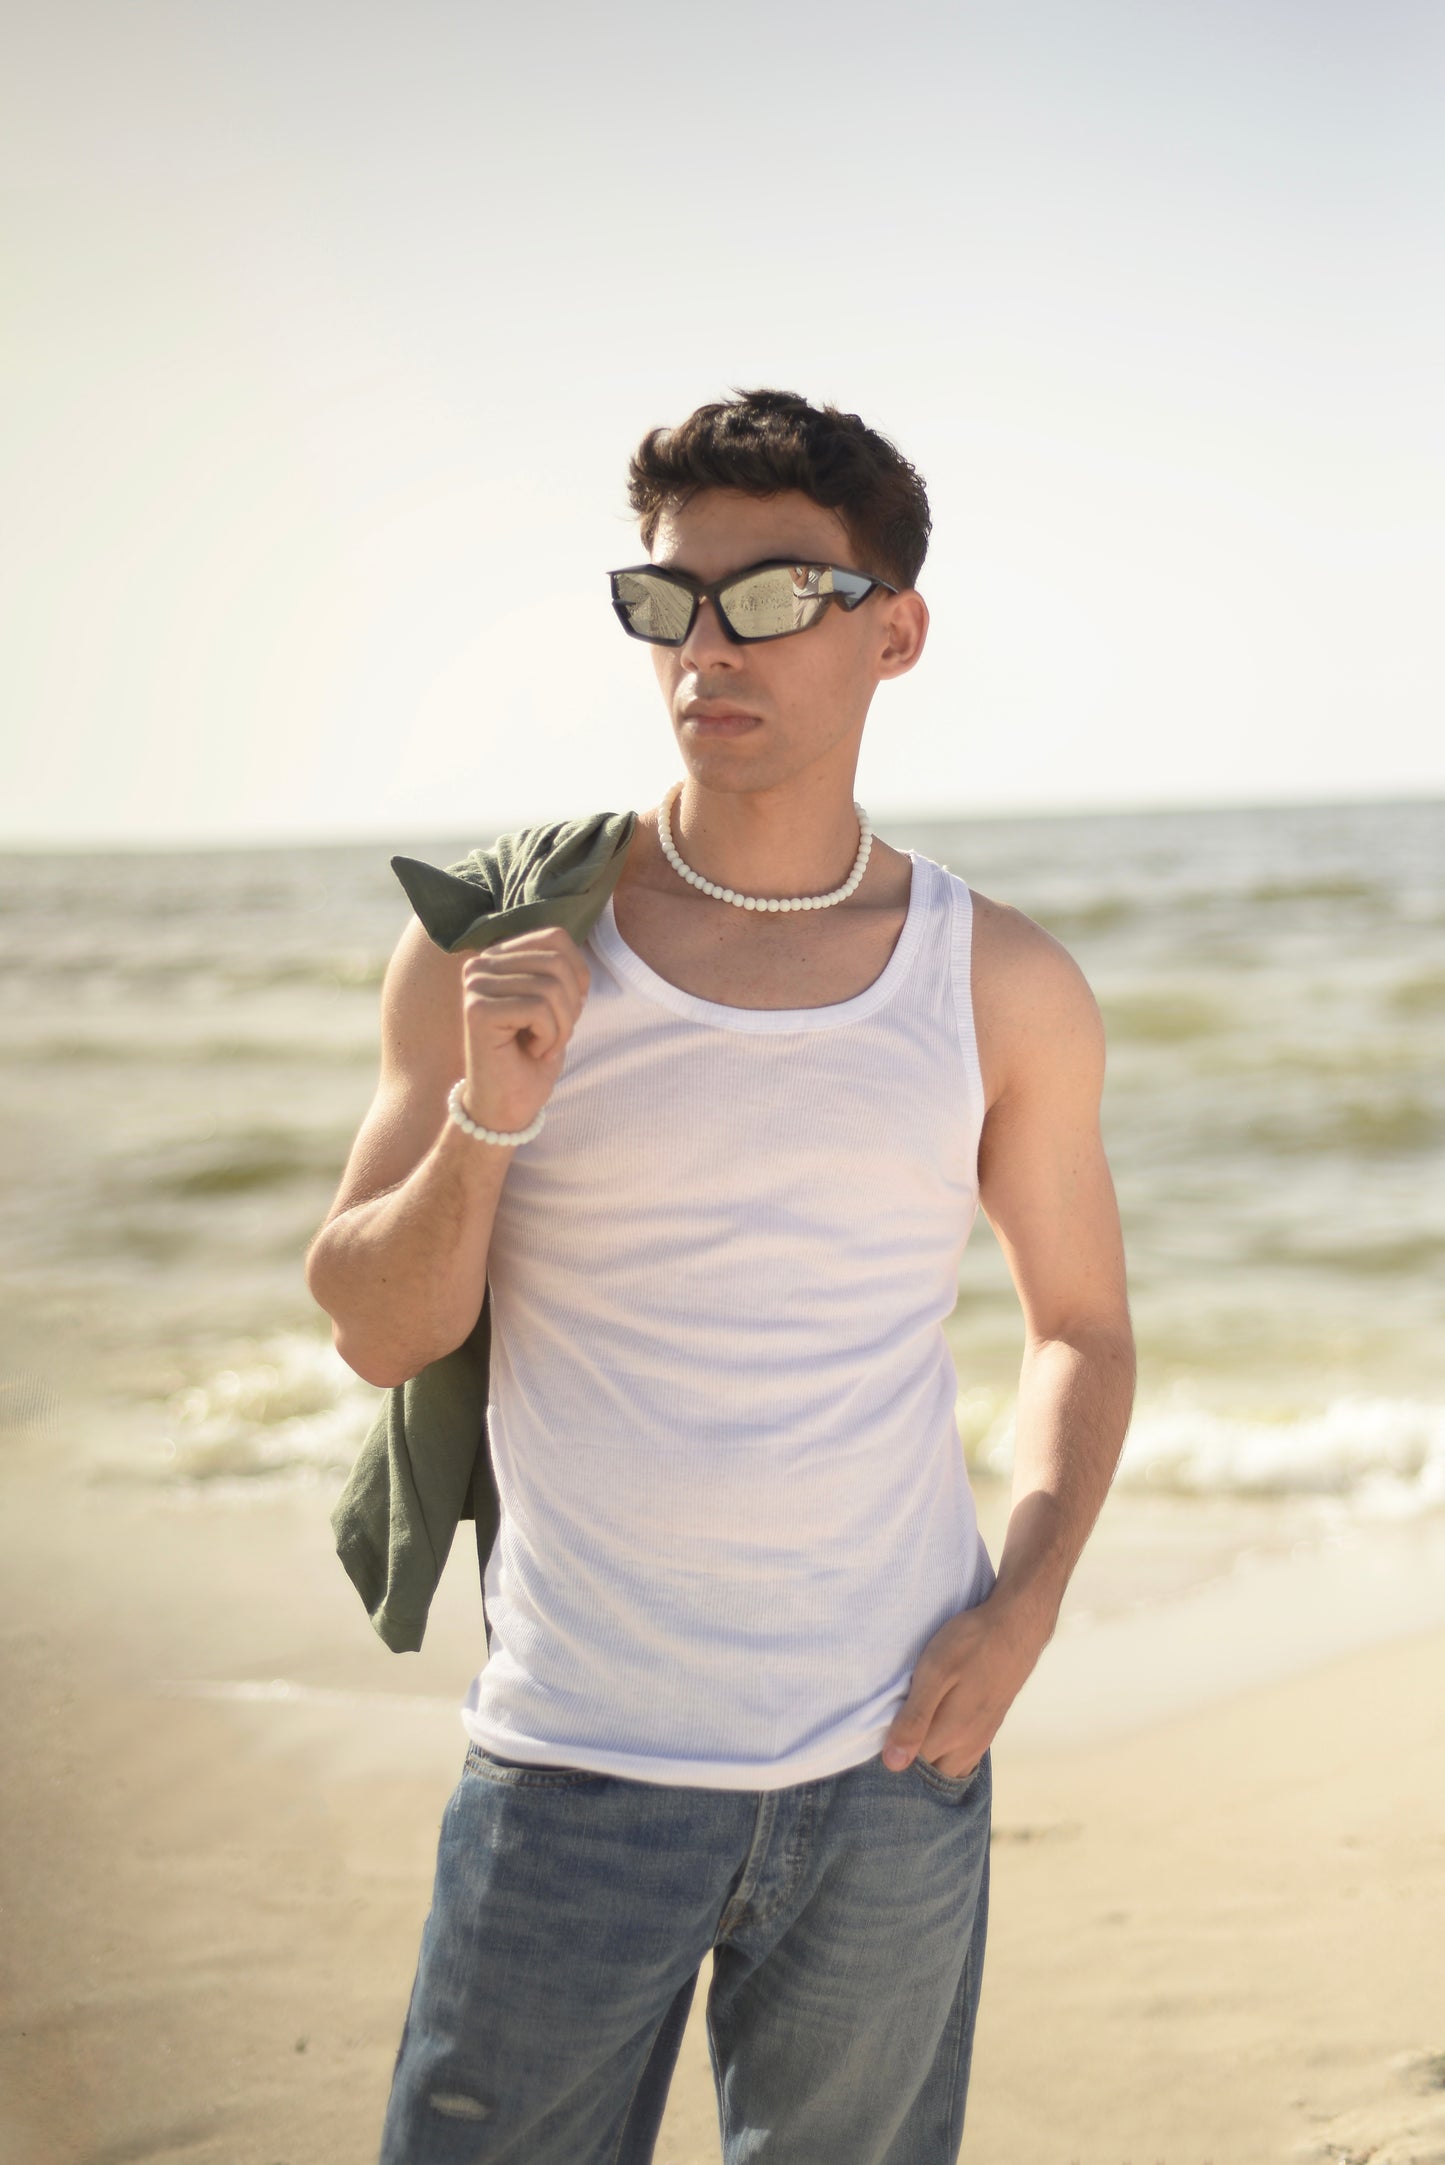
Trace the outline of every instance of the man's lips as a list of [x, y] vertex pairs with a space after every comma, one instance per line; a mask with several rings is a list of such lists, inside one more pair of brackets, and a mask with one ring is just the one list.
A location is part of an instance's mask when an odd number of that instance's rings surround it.
[[728, 706], [712, 707], [694, 704], [682, 709], [682, 720], [704, 728], [719, 726], [743, 727], [753, 725], [759, 718], [749, 712]]

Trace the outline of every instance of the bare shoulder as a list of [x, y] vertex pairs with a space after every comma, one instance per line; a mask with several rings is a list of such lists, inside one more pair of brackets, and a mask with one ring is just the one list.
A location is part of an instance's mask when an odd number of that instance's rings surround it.
[[1021, 911], [973, 890], [972, 990], [975, 1025], [987, 1103], [1026, 1087], [1073, 1080], [1096, 1090], [1102, 1079], [1105, 1037], [1097, 1003], [1078, 963], [1055, 937]]

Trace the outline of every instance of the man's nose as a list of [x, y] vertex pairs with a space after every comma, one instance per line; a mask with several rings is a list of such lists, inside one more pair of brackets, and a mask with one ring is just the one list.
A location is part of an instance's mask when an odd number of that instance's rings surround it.
[[739, 646], [728, 638], [722, 626], [716, 604], [710, 597], [701, 597], [692, 626], [679, 653], [684, 669], [700, 672], [720, 665], [735, 666], [740, 653]]

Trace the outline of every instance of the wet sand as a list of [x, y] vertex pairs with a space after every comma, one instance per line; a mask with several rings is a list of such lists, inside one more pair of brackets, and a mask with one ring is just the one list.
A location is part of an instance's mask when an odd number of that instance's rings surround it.
[[[463, 1756], [455, 1703], [471, 1666], [479, 1621], [474, 1564], [458, 1550], [422, 1656], [393, 1657], [376, 1642], [329, 1548], [325, 1489], [227, 1499], [85, 1476], [59, 1442], [19, 1433], [0, 1456], [5, 1587], [3, 1846], [5, 2006], [0, 2151], [7, 2165], [355, 2165], [372, 2158], [427, 1902], [438, 1822]], [[992, 1931], [963, 2157], [1019, 2165], [1233, 2165], [1276, 2158], [1422, 2165], [1445, 2157], [1445, 1624], [1426, 1606], [1376, 1619], [1398, 1635], [1342, 1652], [1338, 1635], [1268, 1634], [1249, 1682], [1249, 1635], [1298, 1596], [1307, 1559], [1283, 1558], [1162, 1608], [1060, 1632], [997, 1742]], [[658, 2151], [659, 2165], [715, 2165], [720, 2150], [700, 2016], [704, 1976]], [[1439, 1528], [1381, 1535], [1328, 1567], [1365, 1612], [1370, 1586], [1445, 1582]], [[1185, 1664], [1184, 1704], [1169, 1712], [1169, 1674]]]

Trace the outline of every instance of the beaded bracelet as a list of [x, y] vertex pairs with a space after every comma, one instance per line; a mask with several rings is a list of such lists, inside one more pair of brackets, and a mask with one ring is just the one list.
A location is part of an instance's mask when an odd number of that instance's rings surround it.
[[545, 1107], [539, 1110], [531, 1123], [522, 1130], [509, 1132], [497, 1131], [475, 1123], [466, 1112], [462, 1103], [465, 1081], [462, 1077], [453, 1087], [446, 1102], [449, 1118], [467, 1134], [477, 1140], [506, 1147], [515, 1147], [528, 1142], [536, 1137], [544, 1125]]

